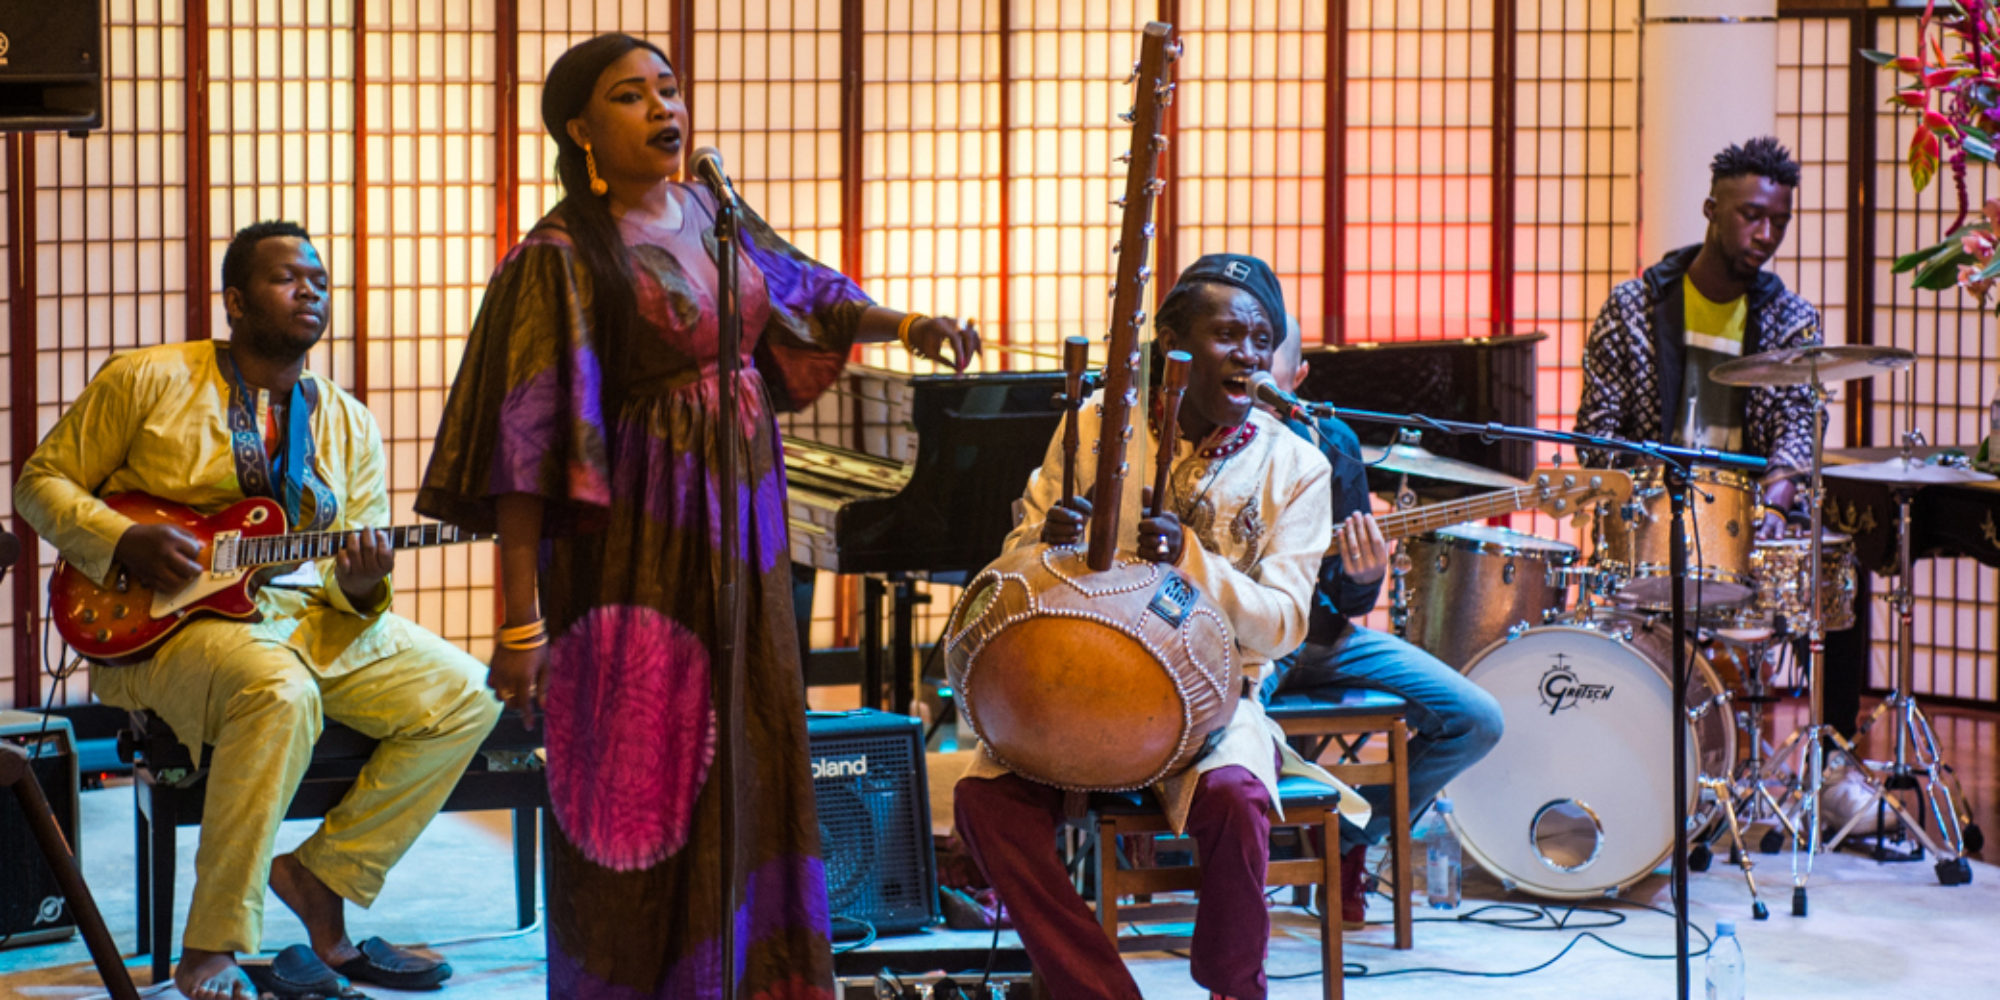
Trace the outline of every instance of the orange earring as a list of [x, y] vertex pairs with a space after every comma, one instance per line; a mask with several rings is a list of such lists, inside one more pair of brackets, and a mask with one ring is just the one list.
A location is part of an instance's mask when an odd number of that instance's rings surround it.
[[590, 189], [593, 194], [599, 196], [605, 195], [608, 190], [608, 185], [598, 174], [593, 151], [591, 146], [586, 143], [586, 166]]

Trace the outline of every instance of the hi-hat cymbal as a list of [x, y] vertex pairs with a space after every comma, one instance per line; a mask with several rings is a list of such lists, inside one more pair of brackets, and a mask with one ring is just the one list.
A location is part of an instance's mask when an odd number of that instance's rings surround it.
[[1397, 444], [1389, 447], [1363, 446], [1361, 452], [1363, 461], [1372, 470], [1401, 474], [1473, 486], [1508, 488], [1528, 485], [1524, 481], [1475, 464], [1434, 454], [1418, 445]]
[[1710, 372], [1711, 379], [1724, 385], [1741, 386], [1762, 386], [1824, 384], [1856, 380], [1910, 367], [1916, 358], [1911, 351], [1899, 348], [1865, 345], [1816, 345], [1763, 352], [1720, 364]]
[[1828, 465], [1823, 470], [1823, 475], [1832, 478], [1870, 481], [1901, 485], [1959, 484], [1995, 480], [1995, 475], [1970, 469], [1944, 465], [1930, 464], [1920, 459], [1906, 460], [1899, 457], [1873, 463]]

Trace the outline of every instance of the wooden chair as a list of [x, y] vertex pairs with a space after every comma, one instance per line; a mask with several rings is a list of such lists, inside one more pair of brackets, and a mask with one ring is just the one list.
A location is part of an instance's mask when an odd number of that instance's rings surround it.
[[[1096, 841], [1096, 900], [1101, 926], [1121, 952], [1153, 951], [1186, 945], [1186, 935], [1160, 934], [1118, 935], [1121, 919], [1186, 919], [1191, 909], [1185, 904], [1141, 902], [1121, 907], [1120, 897], [1134, 896], [1147, 901], [1154, 894], [1199, 889], [1200, 871], [1195, 865], [1165, 866], [1127, 866], [1118, 846], [1120, 837], [1151, 837], [1172, 831], [1165, 815], [1145, 792], [1093, 795], [1092, 820]], [[1288, 777], [1280, 780], [1279, 795], [1284, 817], [1271, 813], [1274, 826], [1316, 825], [1327, 843], [1338, 845], [1338, 792], [1308, 779]], [[1271, 860], [1266, 878], [1266, 886], [1322, 887], [1322, 899], [1329, 899], [1340, 881], [1338, 850], [1321, 852], [1322, 856]], [[1343, 944], [1337, 908], [1322, 905], [1318, 916], [1322, 959], [1322, 994], [1325, 1000], [1338, 1000], [1342, 995]]]
[[[1336, 745], [1338, 757], [1320, 762], [1330, 773], [1353, 787], [1388, 784], [1393, 790], [1389, 847], [1394, 894], [1394, 948], [1406, 950], [1413, 946], [1412, 890], [1413, 886], [1407, 739], [1407, 702], [1398, 695], [1354, 687], [1311, 695], [1288, 692], [1275, 696], [1265, 710], [1308, 759], [1318, 759]], [[1366, 740], [1377, 733], [1385, 737], [1386, 760], [1364, 763], [1358, 755]], [[1323, 901], [1322, 910], [1334, 906]], [[1338, 845], [1337, 837], [1325, 843]]]
[[[132, 727], [119, 736], [120, 756], [134, 764], [137, 851], [138, 953], [152, 955], [153, 981], [167, 981], [173, 952], [174, 891], [178, 827], [202, 823], [207, 770], [193, 768], [191, 755], [169, 726], [148, 711], [132, 712]], [[513, 818], [517, 927], [530, 927], [536, 920], [539, 813], [548, 806], [546, 777], [534, 750], [541, 745], [541, 734], [525, 730], [516, 714], [509, 711], [483, 743], [441, 810], [445, 811], [512, 810]], [[345, 796], [377, 742], [356, 731], [328, 720], [285, 819], [321, 818]]]

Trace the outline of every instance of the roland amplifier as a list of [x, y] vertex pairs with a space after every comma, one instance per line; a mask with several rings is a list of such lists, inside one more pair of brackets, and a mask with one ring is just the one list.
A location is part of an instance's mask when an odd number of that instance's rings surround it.
[[[0, 789], [0, 946], [14, 946], [69, 938], [75, 931], [75, 920], [15, 795], [8, 789]], [[31, 757], [30, 767], [72, 852], [78, 851], [78, 761], [70, 721], [56, 716], [44, 720], [44, 715], [0, 709], [0, 739], [26, 750]]]
[[64, 131], [79, 137], [103, 124], [102, 24], [99, 0], [0, 0], [0, 131]]
[[836, 937], [912, 932], [940, 920], [921, 721], [914, 718], [860, 708], [846, 713], [808, 713], [810, 755], [830, 907]]

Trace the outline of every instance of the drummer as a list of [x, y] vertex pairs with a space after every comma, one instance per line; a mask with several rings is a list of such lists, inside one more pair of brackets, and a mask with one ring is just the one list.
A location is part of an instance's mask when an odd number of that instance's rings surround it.
[[[1366, 472], [1355, 431], [1336, 417], [1322, 416], [1309, 425], [1296, 420], [1287, 424], [1294, 433], [1314, 443], [1334, 468], [1332, 509], [1338, 552], [1321, 561], [1305, 644], [1277, 662], [1264, 684], [1265, 699], [1283, 693], [1362, 688], [1394, 693], [1409, 701], [1408, 786], [1413, 821], [1454, 777], [1483, 758], [1501, 738], [1504, 714], [1493, 695], [1429, 653], [1400, 638], [1362, 626], [1359, 621], [1375, 607], [1390, 560], [1390, 547], [1371, 513]], [[1343, 925], [1355, 930], [1365, 922], [1364, 865], [1366, 847], [1380, 841], [1391, 829], [1392, 788], [1386, 784], [1361, 788], [1373, 811], [1366, 828], [1342, 824], [1339, 898]], [[1309, 372], [1296, 321], [1287, 316], [1288, 334], [1276, 350], [1271, 372], [1280, 387], [1295, 393]]]
[[[1252, 402], [1249, 375], [1269, 369], [1273, 351], [1285, 333], [1283, 293], [1269, 266], [1255, 257], [1219, 253], [1202, 257], [1185, 270], [1158, 309], [1155, 349], [1187, 351], [1192, 357], [1171, 478], [1176, 485], [1166, 513], [1140, 521], [1138, 490], [1128, 490], [1124, 519], [1136, 525], [1136, 555], [1178, 570], [1231, 619], [1236, 646], [1232, 660], [1244, 667], [1247, 696], [1268, 662], [1305, 639], [1316, 570], [1330, 541], [1329, 468], [1321, 456]], [[1155, 786], [1173, 828], [1195, 836], [1202, 879], [1190, 959], [1191, 976], [1215, 996], [1257, 1000], [1267, 994], [1264, 960], [1270, 932], [1264, 885], [1269, 853], [1269, 816], [1280, 768], [1340, 787], [1331, 777], [1290, 755], [1255, 697], [1243, 697], [1213, 748], [1194, 767]], [[1055, 831], [1066, 810], [1063, 791], [1009, 772], [982, 752], [955, 790], [957, 832], [1006, 907], [1038, 972], [1054, 997], [1139, 999], [1137, 984], [1071, 882], [1055, 850]], [[1062, 502], [1063, 455], [1059, 433], [1016, 506], [1017, 524], [1006, 546], [1079, 543], [1090, 510], [1087, 499]], [[1339, 811], [1354, 822], [1366, 823], [1368, 808], [1359, 796], [1343, 795]], [[1080, 410], [1085, 437], [1096, 438], [1095, 406]], [[1079, 493], [1087, 490], [1095, 462], [1077, 469]], [[1141, 434], [1129, 446], [1151, 448]]]
[[[1820, 343], [1820, 320], [1815, 308], [1764, 267], [1785, 239], [1801, 170], [1788, 151], [1770, 136], [1722, 149], [1711, 163], [1711, 189], [1701, 208], [1708, 224], [1703, 243], [1674, 250], [1639, 277], [1616, 285], [1600, 310], [1585, 343], [1582, 392], [1574, 429], [1581, 434], [1747, 452], [1770, 460], [1773, 474], [1763, 487], [1767, 511], [1757, 531], [1764, 538], [1779, 534], [1797, 493], [1798, 477], [1811, 468], [1814, 401], [1809, 388], [1798, 386], [1735, 388], [1713, 382], [1707, 374], [1716, 366], [1743, 355]], [[1586, 449], [1579, 456], [1586, 465], [1623, 464], [1631, 455], [1605, 455]]]

